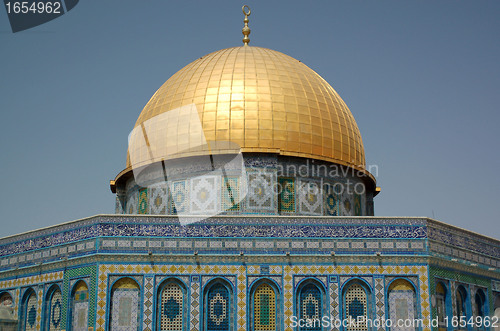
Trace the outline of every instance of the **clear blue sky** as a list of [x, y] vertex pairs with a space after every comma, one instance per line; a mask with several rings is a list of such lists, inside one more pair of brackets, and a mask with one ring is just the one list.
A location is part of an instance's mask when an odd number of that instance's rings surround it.
[[[246, 1], [251, 7], [251, 45], [271, 48], [297, 58], [322, 75], [340, 94], [353, 112], [362, 133], [368, 163], [379, 166], [378, 182], [383, 192], [375, 199], [375, 213], [379, 216], [426, 216], [500, 239], [500, 175], [499, 131], [500, 59], [500, 2], [491, 0], [473, 1], [385, 1], [303, 1]], [[134, 1], [126, 0], [88, 1], [82, 0], [72, 11], [47, 24], [16, 34], [11, 33], [4, 8], [0, 8], [0, 106], [2, 128], [0, 132], [0, 237], [102, 213], [114, 213], [114, 197], [107, 184], [125, 165], [127, 137], [144, 105], [163, 82], [189, 62], [218, 49], [241, 45], [243, 18], [240, 7], [246, 2], [230, 1]]]

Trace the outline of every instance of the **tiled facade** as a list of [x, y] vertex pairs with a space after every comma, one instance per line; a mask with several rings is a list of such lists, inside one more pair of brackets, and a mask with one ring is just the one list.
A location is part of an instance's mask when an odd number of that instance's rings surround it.
[[371, 192], [365, 185], [366, 178], [362, 175], [337, 165], [319, 161], [313, 162], [289, 157], [244, 155], [245, 170], [243, 178], [229, 169], [225, 172], [211, 171], [203, 161], [194, 158], [177, 169], [169, 169], [170, 177], [166, 180], [165, 174], [154, 167], [148, 171], [144, 170], [141, 174], [140, 186], [133, 178], [129, 179], [125, 187], [117, 192], [116, 213], [121, 214], [153, 214], [158, 215], [181, 214], [197, 215], [234, 214], [300, 215], [333, 216], [373, 216], [373, 197]]
[[[260, 217], [220, 216], [183, 227], [178, 225], [173, 217], [104, 215], [73, 222], [1, 240], [0, 298], [12, 306], [28, 330], [39, 330], [50, 324], [50, 330], [187, 330], [191, 331], [212, 330], [293, 330], [293, 317], [331, 316], [335, 318], [366, 316], [370, 318], [416, 317], [427, 323], [438, 314], [438, 304], [444, 301], [443, 311], [451, 316], [455, 308], [457, 288], [464, 288], [469, 298], [486, 298], [482, 307], [474, 299], [465, 300], [466, 313], [472, 316], [493, 313], [496, 299], [500, 294], [500, 246], [499, 242], [424, 218], [378, 218], [304, 217], [300, 218], [277, 216]], [[385, 330], [381, 327], [371, 329], [361, 325], [355, 328], [331, 328], [335, 330]], [[438, 283], [448, 291], [443, 301], [435, 289]], [[419, 330], [432, 330], [425, 326]]]

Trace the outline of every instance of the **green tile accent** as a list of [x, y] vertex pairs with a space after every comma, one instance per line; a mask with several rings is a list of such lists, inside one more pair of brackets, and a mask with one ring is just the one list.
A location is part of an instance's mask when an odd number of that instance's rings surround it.
[[260, 297], [260, 325], [269, 325], [270, 323], [269, 318], [270, 314], [269, 299], [269, 295], [264, 295], [263, 293]]
[[[494, 301], [495, 299], [492, 294], [491, 283], [491, 279], [474, 276], [469, 274], [465, 274], [461, 272], [442, 268], [434, 266], [430, 266], [429, 270], [430, 278], [430, 291], [431, 295], [436, 295], [436, 278], [440, 278], [446, 280], [451, 280], [468, 284], [472, 284], [476, 285], [480, 287], [486, 288], [489, 294], [489, 308], [494, 307]], [[436, 318], [437, 314], [437, 307], [433, 305], [431, 313], [433, 318]], [[448, 287], [448, 292], [450, 289]]]
[[90, 277], [89, 292], [89, 313], [88, 324], [90, 328], [95, 325], [97, 285], [97, 277], [98, 269], [96, 265], [95, 265], [69, 269], [64, 272], [63, 287], [63, 295], [61, 317], [61, 325], [66, 326], [68, 315], [67, 317], [68, 307], [68, 301], [71, 289], [70, 288], [70, 280], [76, 278], [83, 278]]
[[148, 212], [148, 189], [146, 188], [144, 188], [139, 190], [138, 209], [138, 214], [147, 214]]
[[293, 178], [279, 178], [279, 185], [280, 189], [279, 200], [279, 208], [280, 212], [285, 213], [291, 213], [295, 212], [295, 183]]

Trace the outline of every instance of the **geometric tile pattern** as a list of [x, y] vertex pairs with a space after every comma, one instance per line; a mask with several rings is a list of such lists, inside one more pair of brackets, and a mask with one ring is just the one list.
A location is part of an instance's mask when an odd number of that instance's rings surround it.
[[[358, 277], [363, 280], [372, 288], [373, 284], [373, 277], [369, 276], [360, 276], [362, 277]], [[339, 276], [340, 286], [342, 286], [347, 282], [351, 280], [351, 277], [349, 276]]]
[[154, 286], [154, 277], [148, 276], [144, 278], [144, 291], [143, 324], [143, 331], [151, 331], [152, 329], [153, 308]]
[[62, 324], [61, 325], [62, 309], [62, 296], [61, 291], [57, 288], [52, 295], [50, 300], [50, 304], [47, 313], [49, 320], [49, 331], [56, 330], [61, 330]]
[[283, 178], [279, 177], [279, 186], [280, 190], [279, 197], [279, 213], [295, 213], [295, 178]]
[[[94, 317], [90, 310], [92, 306], [97, 307], [96, 330], [103, 330], [105, 325], [107, 286], [111, 278], [127, 274], [132, 275], [144, 274], [150, 279], [144, 281], [145, 293], [148, 282], [153, 282], [152, 275], [167, 275], [177, 274], [186, 276], [191, 275], [191, 281], [190, 291], [191, 295], [198, 290], [196, 284], [202, 278], [195, 278], [200, 276], [209, 277], [216, 275], [223, 275], [227, 277], [234, 277], [233, 282], [236, 290], [235, 297], [237, 310], [232, 314], [237, 326], [236, 331], [246, 330], [247, 308], [246, 272], [252, 269], [254, 274], [258, 275], [264, 268], [266, 273], [279, 274], [283, 269], [283, 293], [284, 299], [283, 306], [285, 314], [285, 325], [290, 325], [286, 321], [293, 313], [293, 278], [308, 275], [324, 278], [323, 283], [327, 286], [333, 286], [333, 283], [327, 284], [327, 278], [331, 282], [342, 278], [355, 276], [364, 278], [371, 284], [375, 295], [379, 290], [380, 279], [365, 276], [368, 275], [381, 274], [388, 278], [400, 276], [409, 277], [415, 277], [417, 288], [421, 291], [417, 295], [423, 318], [428, 321], [430, 313], [428, 290], [427, 266], [382, 266], [377, 264], [373, 265], [293, 265], [276, 266], [254, 265], [246, 267], [242, 265], [182, 265], [118, 264], [108, 264], [100, 267], [98, 275], [98, 291], [97, 295], [91, 291], [85, 297], [88, 302], [97, 302], [97, 305], [91, 304], [88, 308], [88, 316], [92, 318], [88, 325], [94, 326]], [[76, 276], [89, 275], [89, 288], [95, 288], [94, 267], [85, 267], [81, 268], [68, 269], [64, 277], [64, 293], [69, 291], [69, 284], [77, 280]], [[28, 282], [28, 278], [32, 280], [48, 279], [47, 274], [6, 281], [12, 283]], [[43, 293], [41, 287], [37, 291], [37, 305], [36, 318], [41, 315]], [[194, 322], [190, 314], [191, 329], [201, 331], [199, 323]], [[214, 305], [214, 309], [218, 309], [217, 304], [221, 302], [217, 299]], [[58, 273], [60, 279], [62, 272], [52, 274], [52, 280]], [[191, 307], [191, 303], [186, 302], [185, 307]], [[330, 275], [337, 275], [334, 280]], [[332, 298], [330, 298], [330, 307], [332, 304]], [[373, 311], [378, 312], [375, 306]], [[77, 293], [77, 298], [82, 296]], [[330, 293], [331, 289], [327, 287]], [[193, 304], [195, 299], [193, 295]], [[199, 322], [199, 313], [197, 318]]]
[[72, 307], [72, 316], [73, 314], [72, 323], [72, 330], [79, 331], [87, 331], [88, 325], [88, 308], [89, 304], [88, 301], [84, 301], [86, 302], [74, 302], [73, 306]]
[[126, 214], [137, 214], [138, 206], [138, 199], [137, 193], [135, 194], [130, 194], [126, 203]]
[[[406, 320], [408, 319], [413, 320], [415, 317], [415, 313], [414, 309], [415, 305], [415, 293], [412, 291], [391, 290], [389, 293], [389, 299], [388, 297], [390, 311], [389, 311], [390, 319], [394, 322], [400, 320]], [[407, 326], [398, 327], [395, 324], [390, 330], [397, 331], [413, 331], [416, 329], [413, 327], [405, 327]]]
[[274, 174], [261, 171], [256, 172], [248, 172], [248, 184], [247, 207], [249, 211], [258, 212], [266, 211], [270, 212], [274, 211], [274, 198], [273, 185], [272, 185], [275, 181]]
[[[321, 321], [323, 317], [322, 314], [323, 312], [322, 297], [320, 289], [314, 283], [309, 283], [304, 286], [300, 291], [298, 308], [299, 312], [299, 319], [304, 320]], [[322, 329], [321, 325], [315, 322], [312, 327], [304, 327], [299, 330], [317, 331], [321, 331]]]
[[[375, 307], [376, 315], [379, 320], [383, 320], [385, 317], [385, 292], [384, 279], [381, 277], [376, 276], [374, 277], [375, 285], [374, 284], [375, 300], [376, 300]], [[378, 331], [383, 331], [385, 330], [382, 324], [378, 329]]]
[[138, 214], [149, 214], [148, 201], [148, 189], [146, 188], [142, 188], [144, 189], [140, 189], [138, 195], [139, 195], [138, 200]]
[[112, 294], [111, 311], [111, 331], [127, 331], [138, 330], [138, 323], [139, 311], [138, 307], [139, 303], [139, 289], [122, 289], [118, 288], [113, 290]]
[[[176, 217], [162, 217], [162, 221], [158, 222], [153, 218], [146, 218], [139, 216], [99, 216], [80, 222], [64, 225], [68, 227], [75, 227], [80, 224], [81, 227], [56, 232], [50, 235], [44, 235], [24, 241], [0, 246], [0, 254], [6, 255], [28, 250], [32, 250], [26, 242], [31, 242], [34, 247], [44, 247], [48, 245], [61, 245], [60, 254], [68, 253], [72, 255], [81, 254], [90, 254], [95, 248], [95, 238], [101, 236], [111, 237], [116, 236], [155, 237], [162, 236], [166, 233], [182, 233], [184, 237], [198, 237], [202, 234], [206, 237], [219, 237], [222, 232], [224, 237], [299, 237], [304, 238], [304, 227], [296, 226], [276, 226], [272, 223], [283, 225], [283, 220], [273, 216], [268, 218], [271, 224], [258, 224], [258, 216], [251, 216], [245, 217], [245, 222], [257, 222], [254, 226], [255, 231], [247, 231], [248, 227], [242, 227], [241, 220], [229, 217], [224, 220], [229, 224], [219, 225], [217, 219], [207, 223], [188, 227], [180, 226]], [[331, 224], [332, 220], [326, 218], [314, 219], [310, 217], [303, 216], [299, 218], [290, 218], [285, 221], [291, 225], [307, 225], [309, 236], [328, 238], [343, 238], [347, 235], [351, 238], [369, 238], [426, 239], [429, 228], [419, 221], [402, 220], [398, 221], [389, 220], [356, 218], [337, 220], [335, 226], [323, 226]], [[35, 265], [39, 261], [52, 260], [33, 257], [33, 253], [28, 252], [18, 257], [32, 260], [28, 264]], [[70, 241], [76, 241], [91, 238], [93, 238], [85, 243], [73, 243], [66, 245]], [[114, 248], [116, 240], [102, 240], [102, 244], [110, 242]], [[12, 262], [8, 269], [13, 268], [18, 262]], [[424, 243], [420, 242], [419, 250], [423, 250]], [[9, 259], [0, 260], [9, 263]], [[156, 222], [153, 227], [151, 222]], [[43, 252], [48, 254], [48, 249]], [[389, 242], [393, 248], [393, 243]]]
[[[71, 320], [71, 317], [66, 315], [69, 313], [69, 302], [73, 300], [69, 297], [74, 285], [76, 281], [82, 280], [86, 281], [91, 289], [96, 289], [96, 272], [97, 268], [92, 265], [82, 267], [67, 269], [64, 275], [63, 285], [64, 289], [62, 291], [63, 295], [62, 314], [62, 322], [64, 323], [69, 320]], [[87, 324], [91, 326], [94, 325], [96, 305], [91, 303], [88, 308], [88, 315], [90, 319]], [[93, 290], [89, 292], [89, 296], [88, 301], [94, 303], [96, 302], [96, 292], [97, 291]]]
[[123, 209], [123, 205], [121, 200], [117, 195], [115, 199], [115, 214], [123, 214], [125, 213]]
[[190, 331], [199, 331], [200, 319], [200, 276], [192, 276], [190, 286], [191, 293], [190, 316]]
[[239, 178], [235, 177], [224, 177], [222, 183], [222, 211], [240, 211], [240, 199], [241, 201], [240, 192], [240, 185]]
[[171, 209], [173, 213], [188, 213], [189, 211], [188, 205], [189, 191], [189, 186], [185, 184], [188, 181], [176, 181], [174, 182], [169, 182], [169, 189], [171, 193], [172, 200], [171, 201]]
[[254, 301], [253, 313], [254, 325], [254, 331], [272, 331], [276, 330], [276, 303], [275, 292], [273, 288], [267, 284], [264, 283], [255, 290], [253, 302]]
[[[19, 306], [18, 306], [21, 299], [19, 297], [19, 292], [20, 292], [19, 288], [17, 288], [13, 299], [15, 300], [12, 303], [14, 307], [14, 317], [17, 319], [19, 316]], [[11, 294], [13, 292], [12, 290]]]
[[160, 329], [167, 331], [183, 331], [184, 313], [184, 296], [183, 291], [179, 285], [175, 283], [170, 283], [163, 287], [161, 294], [160, 317]]
[[216, 214], [220, 212], [220, 191], [219, 176], [209, 175], [203, 175], [191, 179], [191, 189], [190, 200], [191, 214], [195, 215], [204, 214]]
[[[209, 276], [202, 276], [201, 287], [204, 288], [207, 284], [208, 282], [212, 280], [213, 276], [211, 275], [207, 275]], [[224, 276], [226, 277], [226, 281], [228, 281], [232, 286], [236, 286], [236, 280], [234, 276]]]
[[17, 319], [19, 317], [18, 312], [19, 308], [18, 305], [20, 301], [20, 290], [18, 287], [15, 292], [13, 304], [14, 308], [14, 317]]
[[456, 297], [456, 283], [455, 281], [451, 281], [450, 290], [452, 306], [452, 312], [453, 316], [458, 316], [457, 312]]
[[[340, 303], [339, 298], [339, 288], [338, 283], [339, 282], [335, 281], [329, 284], [330, 309], [330, 316], [336, 319], [340, 319], [339, 312]], [[333, 325], [331, 331], [337, 331], [340, 329], [335, 325]]]
[[37, 296], [35, 292], [32, 292], [27, 300], [24, 308], [23, 309], [23, 317], [22, 321], [23, 321], [25, 327], [24, 331], [32, 331], [39, 330], [39, 325], [37, 325], [37, 317], [39, 314]]
[[38, 291], [38, 304], [37, 313], [36, 324], [37, 330], [40, 330], [41, 326], [42, 311], [43, 305], [43, 287], [40, 285], [39, 284]]
[[149, 190], [149, 200], [150, 214], [165, 214], [170, 211], [168, 209], [169, 204], [168, 201], [168, 188], [165, 183], [161, 183], [150, 187]]
[[247, 294], [246, 275], [245, 273], [246, 269], [244, 266], [240, 266], [236, 269], [237, 279], [237, 316], [237, 330], [240, 331], [246, 330], [247, 320], [246, 310], [247, 306]]
[[[14, 316], [17, 320], [19, 308], [20, 287], [25, 287], [30, 285], [56, 281], [62, 279], [64, 273], [62, 271], [58, 272], [43, 273], [41, 274], [25, 277], [21, 277], [14, 279], [0, 281], [0, 288], [3, 289], [16, 288], [7, 292], [9, 292], [11, 297], [9, 301], [7, 294], [2, 295], [2, 300], [7, 300], [7, 302], [11, 302], [14, 312]], [[38, 298], [39, 299], [35, 300], [36, 305], [35, 328], [40, 328], [42, 304], [42, 299], [43, 289], [38, 290]], [[21, 315], [26, 316], [26, 311], [21, 311]], [[25, 303], [24, 306], [25, 307], [27, 303]]]
[[[222, 209], [226, 210], [232, 208], [231, 200], [239, 202], [237, 195], [244, 198], [247, 194], [246, 190], [250, 187], [250, 194], [242, 206], [234, 208], [231, 214], [258, 213], [276, 214], [279, 191], [277, 176], [282, 177], [288, 177], [294, 180], [296, 186], [294, 196], [296, 213], [304, 215], [331, 215], [335, 213], [341, 215], [340, 208], [344, 192], [349, 192], [351, 205], [351, 215], [362, 215], [373, 210], [373, 200], [370, 194], [360, 190], [359, 183], [363, 189], [363, 183], [357, 175], [344, 172], [340, 173], [334, 170], [325, 172], [320, 176], [314, 174], [316, 166], [309, 167], [301, 162], [285, 161], [279, 161], [275, 158], [245, 157], [246, 177], [237, 177], [234, 165], [227, 166], [228, 174], [219, 170], [210, 172], [211, 168], [206, 164], [201, 164], [196, 161], [174, 167], [169, 175], [173, 180], [186, 182], [186, 190], [190, 190], [197, 178], [188, 176], [189, 172], [198, 174], [204, 172], [212, 177], [217, 177], [216, 181], [222, 184], [216, 193], [221, 197]], [[315, 193], [311, 195], [298, 190], [301, 183], [314, 182], [319, 186], [324, 181], [328, 181], [335, 191], [336, 201], [327, 198], [327, 192], [320, 190], [318, 198], [314, 197]], [[148, 177], [148, 207], [149, 213], [159, 214], [151, 207], [153, 190], [161, 183], [166, 184], [166, 178], [161, 171], [152, 171]], [[131, 179], [115, 205], [117, 213], [121, 213], [130, 194], [137, 196], [141, 189], [134, 180]], [[225, 183], [229, 175], [236, 185], [239, 179], [243, 182], [240, 184], [241, 194], [235, 194], [231, 198], [232, 192]], [[195, 205], [192, 211], [192, 196], [187, 194], [186, 199], [188, 207], [187, 212], [201, 214], [199, 206]], [[257, 177], [267, 177], [261, 183], [262, 190], [253, 190], [254, 186], [253, 180]], [[170, 208], [161, 208], [162, 214], [172, 214]], [[328, 199], [331, 203], [321, 210]], [[138, 213], [142, 211], [138, 200]], [[354, 199], [354, 192], [361, 192]], [[303, 174], [302, 166], [306, 166], [306, 170]], [[263, 208], [259, 208], [258, 204], [264, 204]], [[221, 166], [219, 161], [214, 165]], [[162, 204], [161, 198], [157, 203]], [[250, 186], [246, 184], [248, 179]], [[268, 191], [272, 195], [267, 195]]]
[[86, 331], [88, 327], [89, 299], [89, 292], [88, 288], [86, 284], [83, 280], [79, 280], [74, 287], [74, 292], [71, 299], [72, 303], [71, 311], [72, 315], [72, 330], [79, 331]]
[[[344, 305], [345, 309], [344, 318], [347, 319], [351, 318], [356, 321], [359, 317], [363, 316], [367, 317], [368, 310], [367, 301], [367, 295], [365, 289], [359, 284], [355, 283], [355, 284], [350, 285], [348, 289], [345, 294], [345, 303]], [[363, 324], [358, 324], [357, 326], [347, 327], [346, 330], [353, 331], [364, 331], [368, 330], [367, 325]]]
[[347, 193], [348, 189], [344, 190], [344, 194], [342, 195], [342, 199], [340, 204], [341, 206], [342, 215], [345, 216], [352, 216], [353, 214], [353, 210], [354, 208], [351, 194], [349, 194]]
[[[178, 231], [178, 227], [173, 225], [174, 217], [165, 217], [154, 227], [149, 226], [153, 220], [134, 216], [106, 215], [93, 217], [25, 234], [2, 239], [0, 246], [0, 269], [5, 270], [14, 268], [20, 265], [37, 265], [41, 262], [55, 261], [62, 255], [89, 254], [95, 246], [90, 241], [77, 243], [79, 240], [90, 239], [95, 242], [95, 238], [99, 236], [158, 236], [171, 228], [174, 232]], [[477, 273], [487, 276], [488, 271], [483, 266], [498, 268], [500, 264], [500, 246], [493, 241], [470, 233], [466, 236], [444, 226], [440, 226], [432, 220], [421, 218], [352, 218], [335, 221], [336, 227], [324, 227], [313, 226], [314, 232], [319, 237], [344, 237], [347, 231], [356, 237], [371, 238], [410, 238], [433, 239], [429, 244], [422, 241], [414, 248], [429, 249], [429, 254], [439, 254], [448, 257], [456, 257], [481, 264], [481, 268], [477, 268]], [[208, 236], [214, 236], [212, 229], [221, 230], [213, 223], [208, 227], [203, 226], [190, 228], [184, 228], [186, 235], [199, 237], [199, 231], [209, 232]], [[300, 231], [293, 227], [274, 227], [272, 233], [279, 237], [291, 236], [296, 237]], [[236, 224], [235, 219], [227, 218], [227, 236], [239, 236], [249, 237], [250, 232], [236, 231], [232, 224]], [[303, 216], [287, 220], [287, 223], [298, 224], [311, 224], [312, 218]], [[263, 236], [261, 232], [266, 232], [270, 228], [260, 225], [255, 225], [260, 231], [257, 236]], [[326, 219], [317, 219], [313, 221], [322, 225], [332, 220]], [[259, 216], [249, 216], [244, 219], [254, 220]], [[269, 222], [277, 222], [276, 217], [269, 217]], [[466, 250], [461, 249], [467, 242]], [[21, 271], [15, 273], [24, 276]]]
[[[195, 274], [218, 275], [236, 275], [236, 289], [237, 311], [234, 317], [238, 316], [237, 331], [242, 331], [246, 330], [246, 273], [245, 275], [246, 268], [242, 266], [192, 265], [185, 266], [181, 265], [163, 265], [123, 264], [108, 264], [99, 266], [96, 321], [96, 331], [104, 331], [106, 322], [105, 318], [106, 312], [108, 273], [121, 274], [145, 274], [146, 277], [159, 274], [178, 274], [191, 275]], [[196, 315], [199, 320], [199, 313], [193, 314], [197, 311], [191, 310], [191, 331], [199, 330], [197, 325], [192, 317]], [[198, 290], [196, 285], [192, 282], [191, 292]], [[195, 298], [193, 296], [193, 304], [191, 304], [192, 309], [196, 306], [194, 303]], [[216, 300], [215, 304], [220, 302]]]
[[299, 210], [300, 213], [314, 215], [323, 215], [323, 195], [321, 191], [321, 183], [318, 181], [309, 181], [301, 180], [299, 186], [298, 190]]
[[65, 272], [59, 271], [57, 272], [44, 273], [26, 277], [19, 278], [0, 281], [0, 288], [4, 289], [5, 288], [24, 287], [29, 285], [42, 283], [51, 282], [63, 279]]
[[[284, 305], [285, 331], [294, 331], [290, 326], [291, 322], [290, 319], [293, 315], [293, 276], [296, 274], [307, 274], [313, 276], [328, 275], [335, 274], [352, 276], [369, 274], [409, 276], [414, 275], [418, 276], [420, 292], [419, 298], [422, 309], [421, 313], [424, 325], [429, 325], [430, 321], [430, 299], [428, 294], [429, 284], [427, 267], [423, 265], [401, 266], [360, 265], [324, 266], [307, 265], [301, 266], [297, 265], [291, 266], [288, 265], [284, 267], [283, 281], [284, 279]], [[430, 331], [430, 328], [424, 327], [421, 331]]]
[[339, 196], [335, 191], [336, 186], [335, 186], [330, 183], [325, 183], [323, 186], [324, 201], [325, 209], [325, 215], [330, 216], [340, 216], [339, 203]]
[[[291, 266], [285, 266], [283, 270], [284, 302], [284, 321], [285, 325], [290, 325], [291, 321], [290, 319], [293, 314], [293, 288], [294, 290], [293, 281], [293, 275]], [[285, 331], [291, 331], [294, 330], [290, 327], [286, 327]], [[295, 268], [295, 271], [298, 271], [298, 268]]]
[[230, 294], [228, 290], [224, 285], [216, 283], [209, 290], [207, 297], [207, 302], [205, 306], [206, 312], [206, 325], [208, 331], [229, 331], [230, 327], [231, 313], [231, 305]]

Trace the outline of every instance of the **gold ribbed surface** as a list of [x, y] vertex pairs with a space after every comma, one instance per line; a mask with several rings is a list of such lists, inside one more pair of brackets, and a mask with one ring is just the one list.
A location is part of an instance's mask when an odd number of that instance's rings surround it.
[[[364, 150], [360, 133], [352, 114], [344, 102], [332, 87], [314, 71], [296, 59], [276, 51], [259, 47], [243, 46], [219, 50], [194, 61], [176, 73], [160, 87], [144, 108], [136, 123], [136, 127], [158, 115], [180, 107], [195, 104], [197, 109], [205, 137], [207, 141], [231, 141], [239, 145], [243, 152], [266, 152], [325, 160], [351, 166], [364, 171], [365, 165]], [[173, 143], [180, 144], [181, 139], [169, 139], [167, 127], [163, 127], [166, 133], [160, 134], [166, 145]], [[148, 162], [148, 150], [136, 151], [135, 155], [143, 155], [145, 159], [134, 164], [143, 164]], [[127, 169], [131, 161], [127, 158]], [[168, 122], [168, 126], [177, 124]]]

